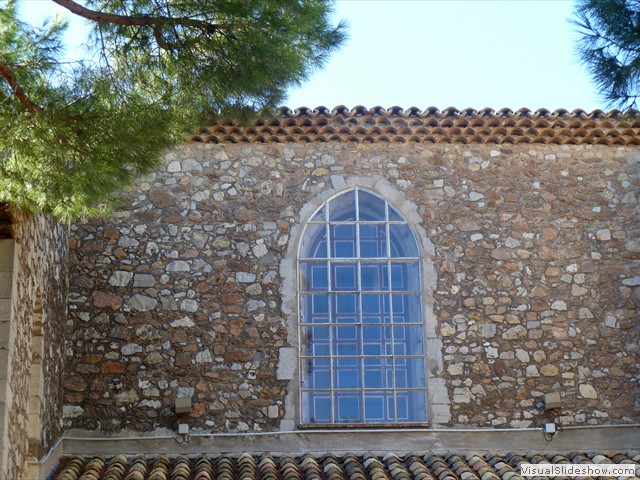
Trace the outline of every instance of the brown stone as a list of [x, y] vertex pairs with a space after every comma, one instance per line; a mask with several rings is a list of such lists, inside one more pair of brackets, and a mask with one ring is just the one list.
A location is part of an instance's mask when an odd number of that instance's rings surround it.
[[556, 251], [550, 248], [546, 247], [540, 247], [538, 251], [538, 255], [541, 260], [548, 261], [552, 261], [560, 259]]
[[474, 231], [480, 230], [481, 226], [477, 222], [472, 219], [468, 218], [462, 218], [464, 219], [459, 219], [454, 222], [457, 227], [463, 232]]
[[547, 227], [544, 227], [542, 231], [542, 241], [551, 241], [556, 239], [558, 235], [558, 233], [555, 229]]
[[496, 360], [495, 364], [494, 365], [494, 369], [497, 375], [501, 376], [506, 374], [510, 371], [506, 363], [502, 360]]
[[94, 291], [92, 295], [92, 302], [95, 307], [102, 308], [110, 308], [113, 310], [117, 310], [122, 306], [123, 302], [122, 297], [108, 292], [100, 291]]
[[502, 247], [498, 247], [491, 251], [491, 257], [492, 257], [498, 260], [507, 260], [511, 258], [511, 250]]
[[85, 390], [87, 386], [86, 381], [82, 377], [78, 376], [65, 376], [62, 381], [63, 385], [66, 389], [71, 390], [77, 392], [81, 392]]
[[191, 365], [191, 355], [190, 355], [183, 353], [178, 353], [175, 358], [175, 366], [179, 367], [183, 367]]
[[227, 349], [225, 356], [225, 360], [232, 362], [245, 362], [251, 359], [252, 355], [252, 351], [237, 347], [231, 347]]
[[223, 304], [228, 305], [232, 305], [237, 304], [243, 301], [244, 299], [243, 295], [231, 293], [232, 294], [225, 294], [221, 295], [220, 300]]
[[176, 204], [174, 197], [173, 199], [170, 194], [163, 190], [154, 190], [149, 194], [149, 198], [154, 207], [160, 209], [169, 207]]
[[100, 369], [103, 374], [117, 374], [122, 373], [125, 369], [125, 365], [118, 362], [113, 362], [109, 361], [102, 364]]

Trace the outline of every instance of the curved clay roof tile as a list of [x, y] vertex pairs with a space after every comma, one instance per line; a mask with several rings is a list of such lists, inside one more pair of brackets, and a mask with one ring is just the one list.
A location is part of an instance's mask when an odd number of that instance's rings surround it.
[[406, 143], [406, 141], [405, 136], [401, 135], [396, 135], [392, 137], [391, 138], [391, 143]]
[[325, 117], [318, 117], [314, 119], [312, 123], [315, 126], [323, 126], [328, 124], [329, 122], [327, 118]]
[[485, 116], [493, 116], [495, 112], [495, 110], [491, 108], [487, 107], [486, 107], [476, 112], [480, 115]]
[[423, 111], [422, 115], [424, 116], [431, 115], [435, 115], [439, 113], [439, 109], [437, 107], [433, 106], [429, 106]]
[[375, 123], [378, 124], [384, 124], [382, 125], [388, 124], [390, 123], [390, 119], [388, 117], [384, 116], [379, 116], [375, 118]]
[[392, 106], [387, 109], [387, 112], [393, 115], [401, 115], [404, 113], [404, 109], [402, 107], [398, 106]]
[[550, 124], [550, 122], [544, 118], [539, 118], [535, 120], [533, 124], [535, 128], [545, 128], [549, 126]]
[[511, 109], [507, 108], [502, 108], [496, 112], [496, 115], [503, 116], [508, 116], [513, 114], [513, 112]]
[[443, 115], [450, 116], [454, 116], [454, 115], [458, 114], [458, 110], [454, 107], [450, 106], [442, 110]]
[[492, 127], [496, 127], [500, 125], [501, 124], [501, 120], [497, 117], [493, 117], [486, 120], [485, 125]]
[[420, 118], [411, 118], [407, 121], [407, 125], [410, 126], [419, 126], [423, 125], [423, 120]]
[[373, 114], [380, 114], [378, 115], [384, 114], [386, 113], [386, 109], [383, 107], [379, 105], [375, 106], [371, 109], [371, 110]]
[[350, 113], [355, 114], [363, 115], [364, 114], [368, 114], [369, 112], [367, 108], [365, 106], [361, 105], [358, 105], [351, 109]]
[[336, 130], [330, 125], [326, 125], [326, 124], [319, 129], [319, 133], [326, 135], [327, 134], [332, 134], [336, 133]]
[[452, 127], [454, 124], [454, 119], [450, 118], [445, 118], [440, 122], [440, 126], [444, 128]]
[[461, 110], [460, 113], [467, 116], [472, 116], [477, 114], [477, 112], [475, 109], [468, 107], [468, 108]]
[[553, 111], [553, 115], [558, 116], [563, 116], [570, 112], [566, 109], [562, 108], [558, 108]]
[[548, 109], [544, 108], [540, 108], [535, 111], [535, 115], [541, 117], [547, 116], [550, 112]]
[[527, 108], [524, 107], [519, 109], [515, 112], [517, 115], [524, 116], [528, 116], [531, 112], [531, 110]]
[[419, 108], [415, 107], [408, 107], [410, 108], [406, 109], [406, 112], [408, 115], [417, 116], [421, 114], [421, 110]]

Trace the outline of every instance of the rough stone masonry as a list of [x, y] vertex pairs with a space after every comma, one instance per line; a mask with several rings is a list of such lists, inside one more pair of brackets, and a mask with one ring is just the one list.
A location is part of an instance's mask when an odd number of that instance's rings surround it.
[[193, 397], [194, 408], [188, 420], [194, 431], [237, 432], [279, 430], [285, 418], [296, 419], [296, 380], [278, 379], [277, 370], [281, 349], [298, 348], [295, 333], [296, 314], [283, 309], [283, 280], [279, 267], [293, 240], [291, 230], [304, 228], [303, 206], [339, 185], [354, 187], [349, 178], [376, 178], [398, 191], [418, 210], [419, 226], [436, 249], [431, 259], [435, 268], [433, 303], [442, 364], [427, 366], [442, 383], [440, 403], [448, 408], [440, 427], [539, 427], [544, 421], [537, 407], [544, 393], [559, 390], [563, 399], [561, 423], [568, 426], [640, 422], [639, 380], [640, 230], [638, 199], [640, 150], [637, 146], [344, 143], [325, 143], [187, 144], [167, 154], [163, 166], [122, 195], [123, 203], [111, 220], [74, 226], [70, 243], [70, 289], [64, 388], [64, 423], [67, 428], [107, 431], [144, 431], [175, 427], [174, 396]]

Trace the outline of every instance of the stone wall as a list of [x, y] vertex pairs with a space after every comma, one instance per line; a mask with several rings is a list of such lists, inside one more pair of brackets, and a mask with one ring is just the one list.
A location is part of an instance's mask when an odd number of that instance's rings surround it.
[[640, 228], [638, 203], [640, 150], [636, 147], [533, 145], [499, 146], [469, 145], [310, 143], [306, 144], [188, 144], [168, 154], [164, 166], [123, 195], [123, 204], [110, 222], [75, 225], [71, 242], [71, 287], [64, 386], [65, 427], [113, 432], [121, 430], [149, 431], [179, 423], [172, 409], [174, 396], [193, 396], [195, 408], [187, 420], [193, 429], [212, 432], [276, 430], [288, 426], [282, 419], [296, 419], [295, 378], [290, 382], [277, 375], [279, 356], [297, 345], [294, 313], [283, 307], [281, 263], [297, 247], [294, 232], [300, 229], [306, 204], [339, 188], [355, 187], [353, 177], [368, 178], [397, 189], [418, 210], [419, 225], [435, 248], [432, 260], [437, 278], [433, 298], [443, 365], [429, 365], [445, 387], [436, 395], [451, 408], [443, 427], [529, 427], [545, 422], [538, 405], [544, 392], [559, 391], [563, 396], [562, 421], [566, 426], [640, 422], [637, 380], [639, 374]]
[[[12, 264], [12, 291], [9, 315], [10, 321], [3, 333], [6, 341], [6, 362], [1, 366], [4, 391], [2, 402], [4, 413], [1, 466], [3, 478], [35, 478], [26, 473], [26, 459], [41, 459], [61, 436], [62, 390], [61, 382], [64, 356], [64, 328], [66, 320], [68, 229], [53, 222], [45, 216], [31, 216], [18, 211], [13, 214], [13, 226], [14, 240], [2, 240], [11, 243], [15, 252], [12, 263], [6, 257], [2, 264]], [[38, 315], [42, 322], [42, 384], [35, 393], [30, 387], [31, 380], [32, 346], [34, 315]], [[29, 396], [40, 399], [38, 407], [29, 405]], [[29, 414], [38, 411], [39, 418], [32, 418], [31, 430], [29, 423]], [[10, 254], [8, 249], [3, 249], [4, 253]]]

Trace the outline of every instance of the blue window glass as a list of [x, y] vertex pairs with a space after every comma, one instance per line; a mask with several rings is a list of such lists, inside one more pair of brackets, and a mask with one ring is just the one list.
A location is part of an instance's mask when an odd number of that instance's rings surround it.
[[418, 245], [411, 229], [402, 216], [386, 200], [371, 192], [355, 189], [330, 199], [312, 217], [303, 234], [298, 264], [300, 298], [301, 416], [302, 423], [341, 424], [375, 423], [385, 424], [426, 422], [426, 384], [424, 327], [422, 318], [421, 275]]

